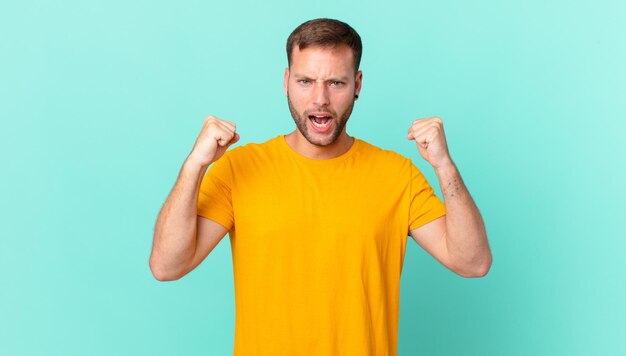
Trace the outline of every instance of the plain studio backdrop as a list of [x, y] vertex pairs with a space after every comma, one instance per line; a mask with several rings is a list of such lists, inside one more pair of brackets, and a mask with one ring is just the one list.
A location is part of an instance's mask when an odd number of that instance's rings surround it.
[[319, 17], [339, 18], [353, 26], [363, 38], [363, 89], [347, 128], [350, 134], [413, 159], [442, 197], [434, 171], [405, 137], [413, 119], [437, 115], [443, 118], [450, 152], [485, 219], [494, 259], [491, 271], [484, 279], [464, 279], [447, 270], [409, 238], [402, 277], [399, 355], [626, 355], [626, 262], [624, 136], [626, 113], [626, 3], [619, 1], [427, 1], [321, 1], [303, 2], [39, 1], [5, 2], [0, 6], [0, 197], [0, 355], [227, 355], [232, 353], [235, 311], [230, 243], [226, 237], [197, 269], [179, 281], [163, 283], [152, 278], [148, 265], [155, 219], [207, 115], [212, 114], [237, 123], [242, 143], [260, 142], [295, 129], [282, 89], [286, 37], [300, 22]]

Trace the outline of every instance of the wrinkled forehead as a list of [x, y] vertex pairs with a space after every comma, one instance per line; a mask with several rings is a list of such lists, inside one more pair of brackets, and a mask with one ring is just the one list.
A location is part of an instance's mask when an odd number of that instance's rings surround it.
[[299, 48], [298, 46], [294, 46], [292, 54], [292, 61], [290, 67], [291, 70], [298, 70], [314, 71], [322, 69], [329, 70], [336, 72], [350, 71], [354, 72], [354, 55], [352, 49], [346, 45], [318, 45], [308, 46], [304, 48]]

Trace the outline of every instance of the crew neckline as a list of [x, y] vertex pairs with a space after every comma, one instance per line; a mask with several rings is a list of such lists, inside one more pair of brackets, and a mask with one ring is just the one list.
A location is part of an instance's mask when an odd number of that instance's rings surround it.
[[281, 135], [277, 137], [279, 142], [289, 154], [298, 160], [305, 163], [321, 165], [333, 164], [339, 162], [343, 161], [350, 157], [357, 150], [361, 143], [361, 140], [353, 136], [354, 140], [350, 148], [345, 152], [339, 156], [327, 159], [315, 159], [306, 157], [300, 154], [291, 148], [287, 142], [285, 136], [287, 135]]

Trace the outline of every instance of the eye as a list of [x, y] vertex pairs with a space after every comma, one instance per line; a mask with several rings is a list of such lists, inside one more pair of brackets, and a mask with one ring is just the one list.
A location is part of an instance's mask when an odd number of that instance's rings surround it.
[[340, 81], [331, 81], [331, 85], [336, 87], [340, 87], [340, 86], [344, 85], [344, 83]]
[[303, 85], [307, 85], [311, 82], [307, 79], [300, 79], [298, 80], [297, 81], [297, 82]]

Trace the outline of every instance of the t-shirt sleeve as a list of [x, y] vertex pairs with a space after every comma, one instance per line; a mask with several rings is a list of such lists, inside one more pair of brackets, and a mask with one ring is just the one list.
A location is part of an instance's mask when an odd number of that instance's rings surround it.
[[208, 219], [220, 224], [230, 231], [234, 224], [234, 220], [231, 189], [233, 180], [231, 163], [227, 152], [209, 167], [201, 183], [198, 196], [197, 207], [197, 214]]
[[433, 220], [446, 214], [446, 210], [445, 206], [436, 194], [430, 184], [416, 166], [411, 162], [410, 202], [409, 223], [409, 231], [417, 228]]

